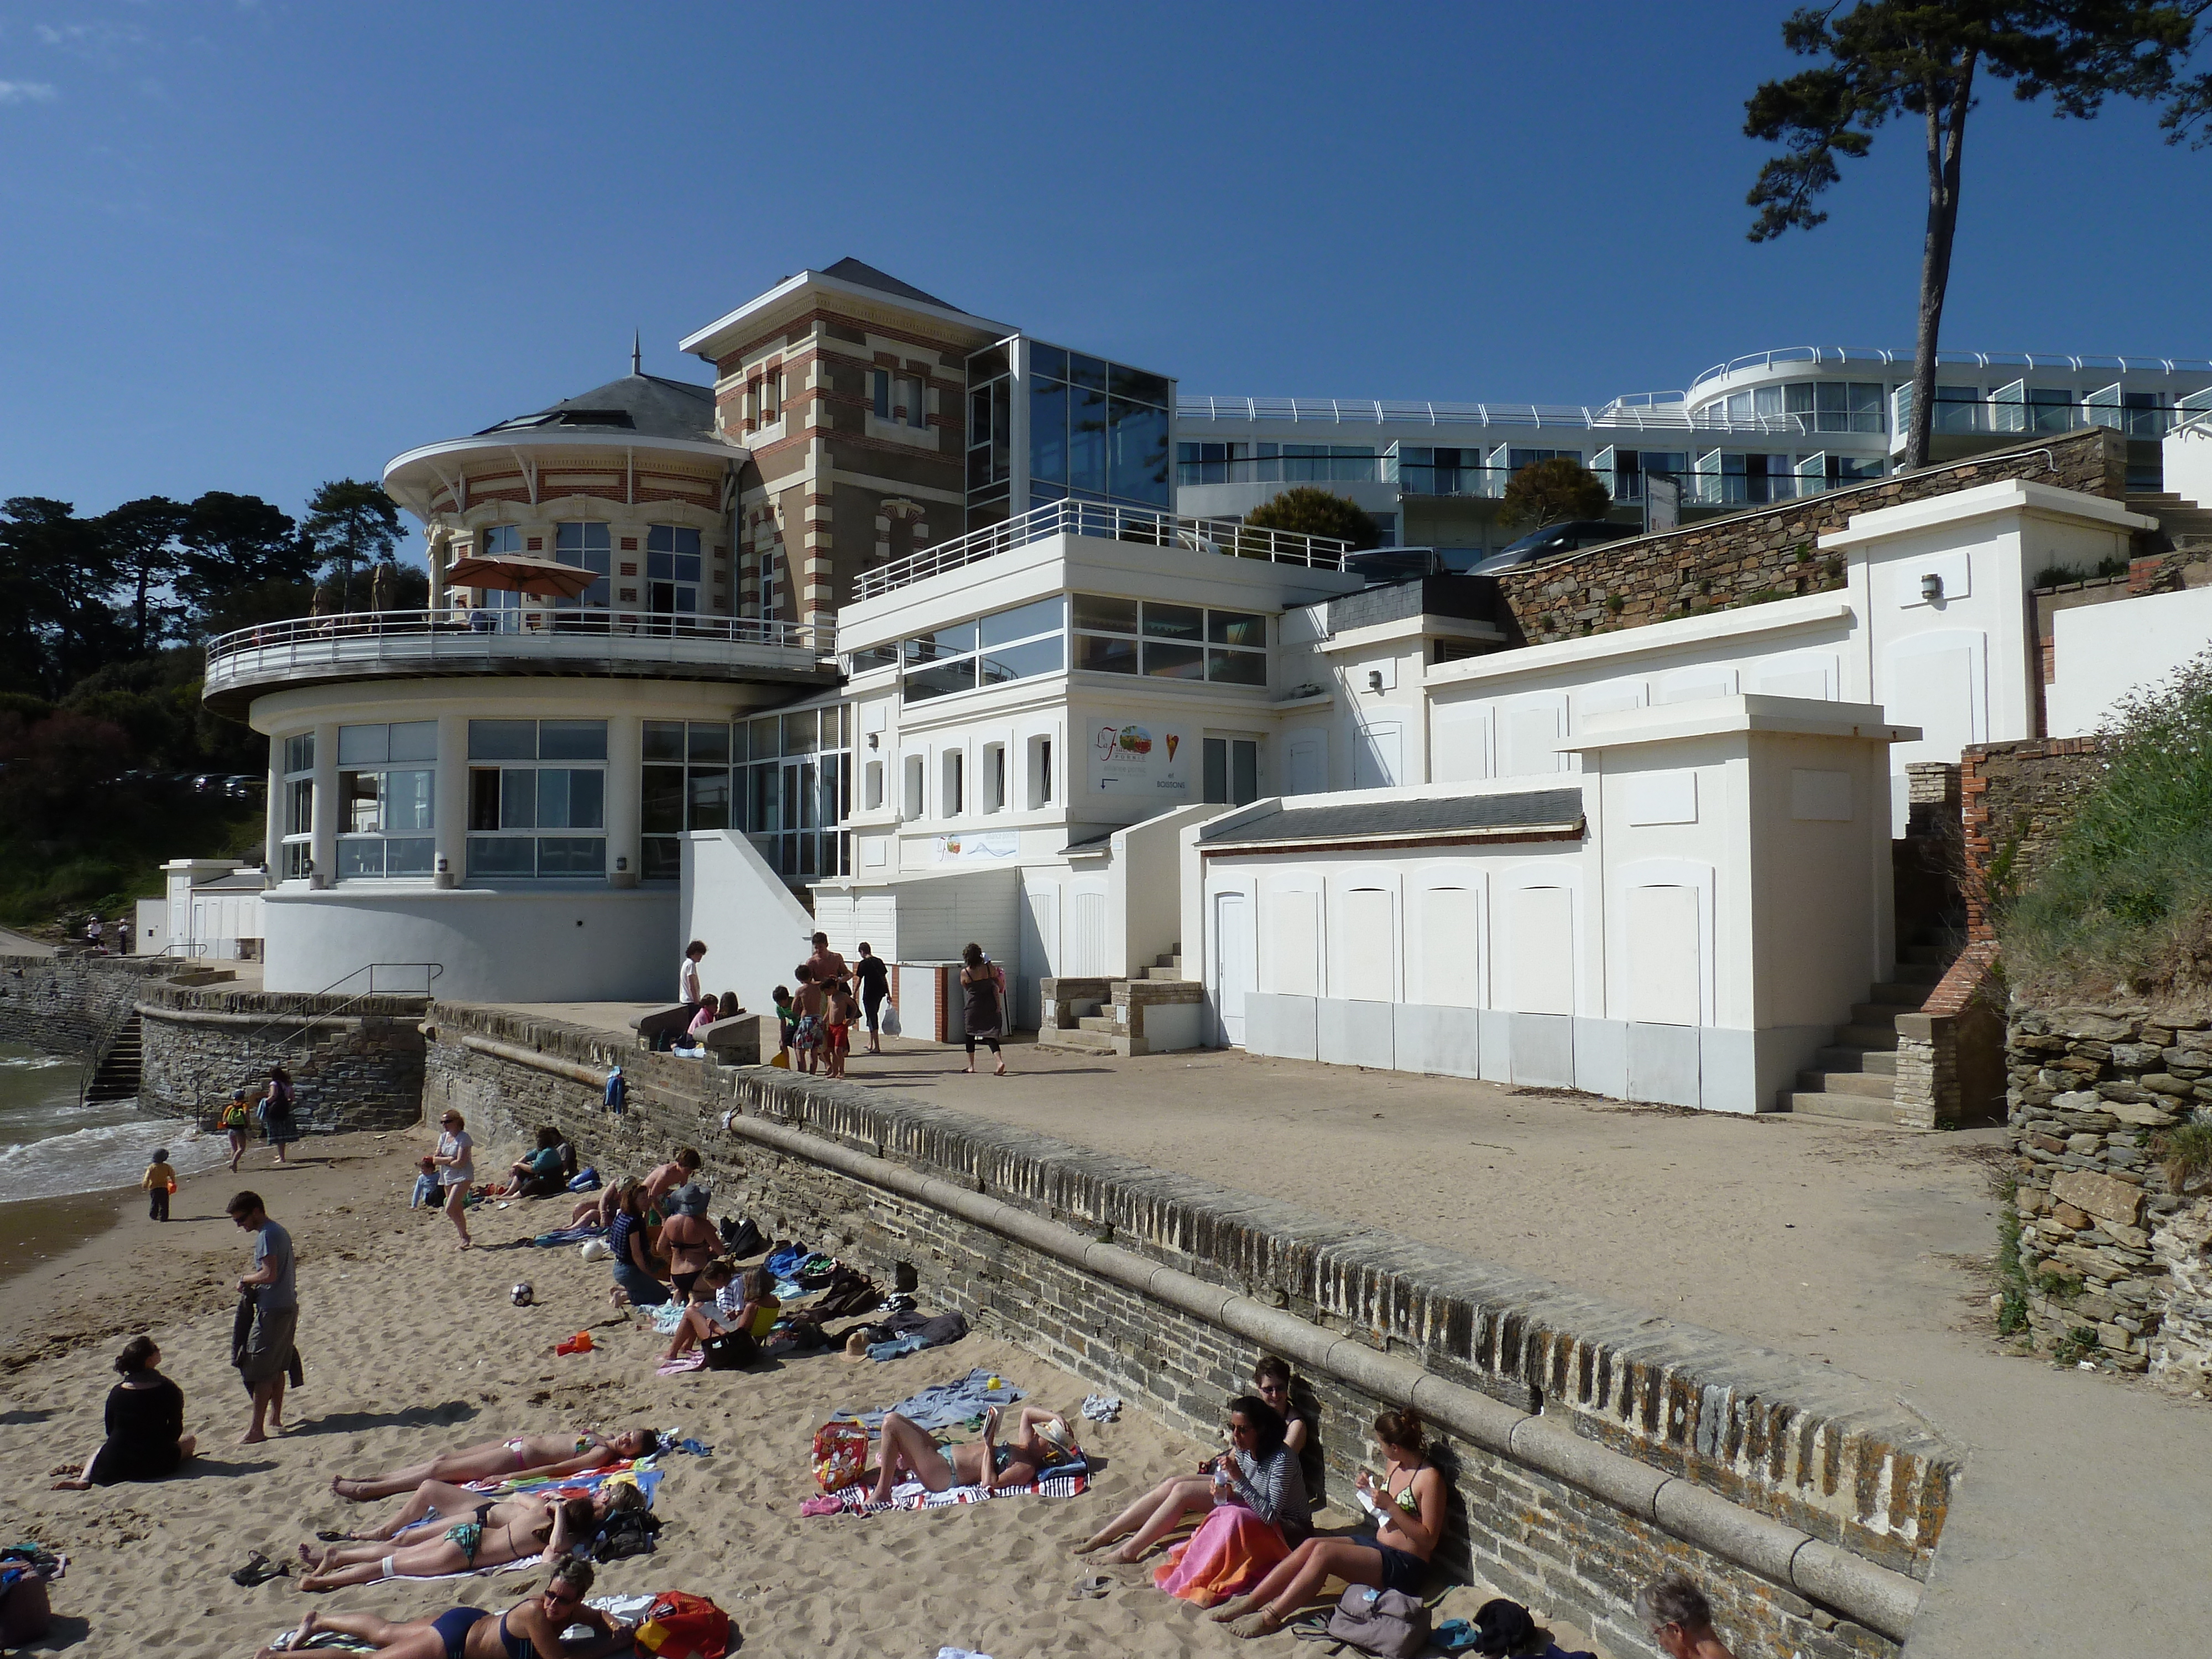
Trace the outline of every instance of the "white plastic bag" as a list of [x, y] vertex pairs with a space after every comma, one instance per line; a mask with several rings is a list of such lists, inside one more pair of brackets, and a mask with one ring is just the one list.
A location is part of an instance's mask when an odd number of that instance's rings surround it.
[[605, 1238], [595, 1238], [584, 1242], [579, 1253], [584, 1261], [596, 1261], [611, 1259], [614, 1254], [610, 1244]]
[[896, 1004], [887, 1000], [882, 1006], [879, 1022], [881, 1033], [885, 1036], [895, 1036], [901, 1035], [902, 1028], [899, 1015]]

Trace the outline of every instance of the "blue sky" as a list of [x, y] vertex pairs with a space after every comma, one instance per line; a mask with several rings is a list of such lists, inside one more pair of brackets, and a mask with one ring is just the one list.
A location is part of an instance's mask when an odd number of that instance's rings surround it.
[[[0, 3], [0, 495], [47, 494], [95, 512], [136, 495], [244, 489], [295, 510], [321, 478], [375, 476], [392, 453], [580, 392], [623, 371], [634, 325], [652, 372], [704, 380], [675, 341], [790, 271], [854, 254], [982, 314], [1178, 376], [1185, 392], [1578, 402], [1682, 384], [1713, 360], [1778, 345], [1911, 343], [1922, 200], [1917, 133], [1892, 129], [1846, 177], [1820, 231], [1757, 247], [1743, 238], [1759, 148], [1740, 136], [1742, 101], [1759, 80], [1794, 66], [1779, 45], [1780, 2], [1414, 6], [654, 5]], [[1956, 347], [2206, 356], [2212, 154], [2164, 148], [2147, 112], [2122, 105], [2092, 125], [2057, 122], [1993, 88], [1969, 136], [1966, 205], [1944, 339]]]

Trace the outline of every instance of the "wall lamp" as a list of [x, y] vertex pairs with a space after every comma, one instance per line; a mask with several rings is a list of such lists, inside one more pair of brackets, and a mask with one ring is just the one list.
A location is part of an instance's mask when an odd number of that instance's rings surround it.
[[1920, 587], [1921, 594], [1923, 600], [1932, 603], [1941, 599], [1944, 594], [1944, 582], [1942, 574], [1930, 572], [1921, 576]]
[[1368, 671], [1368, 690], [1371, 692], [1379, 694], [1383, 689], [1383, 678], [1382, 672], [1378, 668]]
[[880, 734], [874, 732], [868, 732], [866, 736], [866, 747], [872, 750], [878, 749]]

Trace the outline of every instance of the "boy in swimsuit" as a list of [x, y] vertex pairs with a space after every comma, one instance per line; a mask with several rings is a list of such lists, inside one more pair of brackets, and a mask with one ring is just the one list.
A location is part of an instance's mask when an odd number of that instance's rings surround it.
[[481, 1444], [440, 1455], [422, 1463], [379, 1476], [334, 1479], [331, 1486], [336, 1496], [353, 1501], [366, 1501], [413, 1491], [428, 1480], [455, 1483], [512, 1476], [528, 1472], [539, 1478], [584, 1474], [617, 1462], [649, 1457], [659, 1447], [659, 1436], [650, 1429], [624, 1431], [609, 1438], [592, 1430], [575, 1435], [534, 1435]]
[[[376, 1654], [422, 1659], [598, 1659], [627, 1651], [635, 1641], [635, 1625], [613, 1620], [584, 1603], [595, 1577], [591, 1564], [573, 1559], [556, 1567], [546, 1589], [496, 1616], [480, 1607], [455, 1607], [434, 1619], [395, 1622], [374, 1614], [309, 1612], [294, 1633], [276, 1646], [259, 1649], [255, 1659], [267, 1659], [306, 1647], [314, 1637], [325, 1632], [372, 1642]], [[562, 1632], [580, 1623], [594, 1632], [587, 1641], [564, 1645]], [[428, 1647], [419, 1638], [434, 1635], [440, 1645]]]

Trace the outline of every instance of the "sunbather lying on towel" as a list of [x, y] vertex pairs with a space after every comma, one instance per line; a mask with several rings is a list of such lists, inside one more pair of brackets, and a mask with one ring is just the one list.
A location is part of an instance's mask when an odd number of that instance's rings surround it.
[[[475, 1515], [488, 1506], [484, 1495], [463, 1486], [434, 1480], [423, 1482], [389, 1519], [373, 1528], [349, 1533], [340, 1542], [351, 1544], [386, 1542], [433, 1516], [456, 1518]], [[492, 1501], [480, 1518], [488, 1529], [495, 1529], [520, 1520], [534, 1520], [541, 1516], [547, 1494], [540, 1491]], [[603, 1484], [592, 1495], [595, 1516], [599, 1521], [617, 1510], [648, 1507], [641, 1492], [627, 1476]], [[374, 1553], [356, 1553], [340, 1558], [349, 1562], [374, 1559]]]
[[616, 1462], [647, 1457], [659, 1448], [659, 1436], [651, 1430], [637, 1429], [606, 1437], [593, 1430], [570, 1435], [551, 1434], [527, 1435], [443, 1453], [426, 1462], [381, 1475], [333, 1479], [331, 1488], [337, 1496], [354, 1501], [368, 1501], [412, 1491], [428, 1480], [453, 1483], [525, 1475], [543, 1478], [585, 1473]]
[[[259, 1649], [255, 1659], [264, 1659], [305, 1648], [316, 1635], [331, 1633], [372, 1642], [378, 1659], [593, 1659], [625, 1651], [635, 1643], [635, 1626], [625, 1621], [612, 1621], [598, 1610], [584, 1605], [595, 1576], [591, 1564], [573, 1559], [557, 1567], [545, 1590], [495, 1616], [483, 1609], [458, 1606], [434, 1618], [397, 1623], [372, 1613], [307, 1613], [298, 1629], [277, 1646]], [[596, 1633], [587, 1640], [564, 1646], [562, 1631], [581, 1623]]]
[[1001, 1412], [994, 1406], [985, 1415], [980, 1440], [941, 1447], [929, 1433], [895, 1411], [885, 1416], [881, 1430], [872, 1502], [887, 1503], [903, 1477], [920, 1480], [930, 1492], [942, 1492], [957, 1486], [983, 1486], [993, 1491], [1033, 1485], [1042, 1471], [1080, 1455], [1065, 1422], [1057, 1414], [1031, 1407], [1022, 1408], [1012, 1440], [1003, 1445], [996, 1441]]
[[[311, 1569], [299, 1581], [302, 1591], [322, 1591], [392, 1577], [435, 1577], [502, 1565], [535, 1555], [550, 1565], [591, 1537], [603, 1513], [599, 1499], [613, 1500], [605, 1489], [595, 1498], [523, 1499], [510, 1506], [478, 1501], [436, 1536], [422, 1543], [394, 1546], [381, 1542], [332, 1545], [317, 1559], [307, 1545], [300, 1546], [301, 1558]], [[516, 1512], [505, 1522], [495, 1518], [495, 1510], [511, 1509]], [[637, 1488], [625, 1485], [613, 1491], [635, 1492]]]

